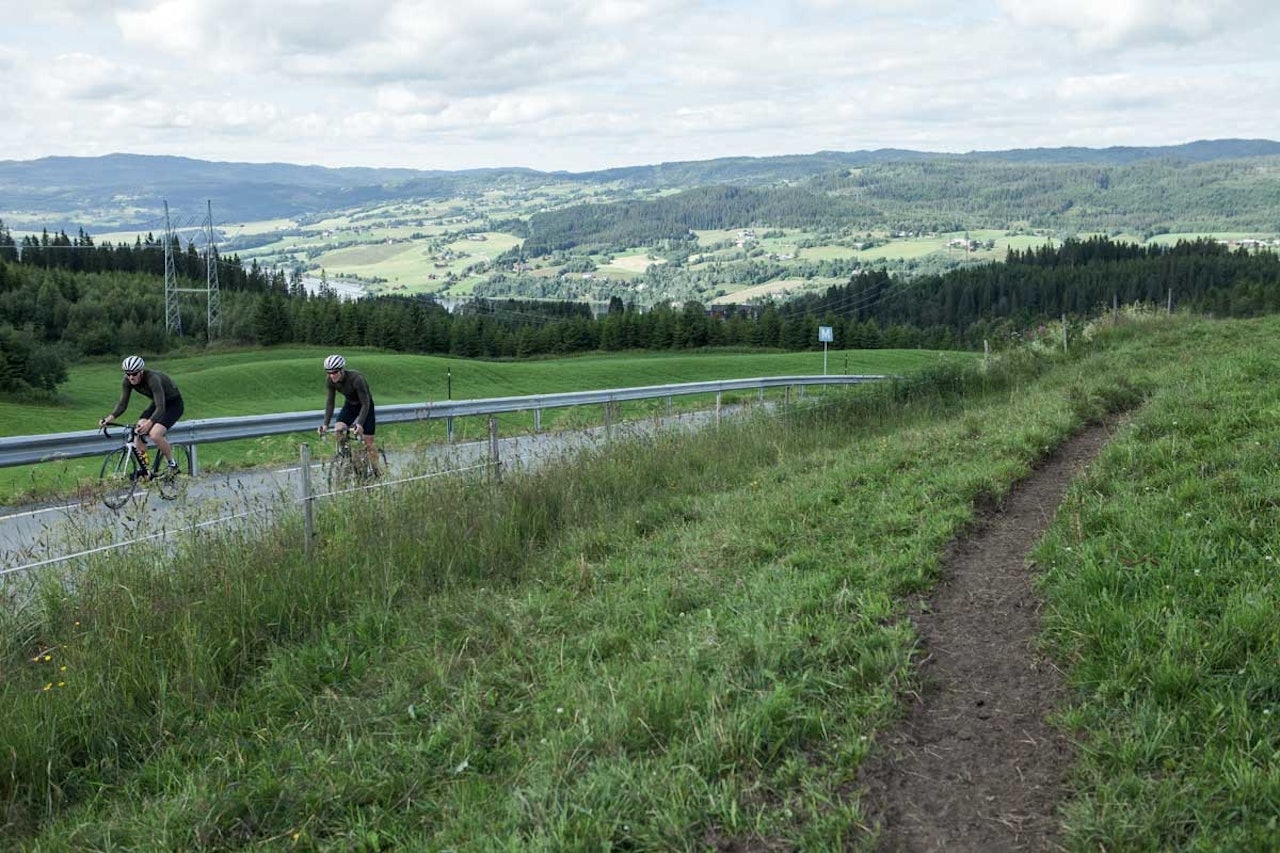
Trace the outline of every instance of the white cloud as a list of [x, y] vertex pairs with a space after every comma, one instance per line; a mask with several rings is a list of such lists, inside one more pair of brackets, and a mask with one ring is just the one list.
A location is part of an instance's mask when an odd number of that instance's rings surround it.
[[740, 0], [477, 0], [444, 8], [437, 0], [279, 0], [269, 5], [227, 0], [51, 1], [40, 15], [10, 15], [0, 37], [6, 122], [0, 124], [0, 159], [119, 150], [256, 161], [271, 160], [442, 168], [509, 165], [578, 170], [664, 160], [893, 146], [953, 151], [1065, 144], [1160, 144], [1237, 135], [1280, 138], [1280, 118], [1264, 107], [1276, 103], [1280, 62], [1272, 58], [1280, 14], [1257, 0], [1206, 2], [1000, 0], [961, 5], [941, 0]]
[[73, 101], [94, 101], [106, 99], [135, 97], [144, 87], [138, 69], [123, 66], [107, 58], [81, 53], [75, 53], [56, 56], [49, 74], [42, 78], [41, 92], [42, 96]]
[[1067, 33], [1078, 46], [1088, 49], [1111, 49], [1163, 43], [1174, 45], [1191, 44], [1230, 30], [1249, 27], [1258, 16], [1274, 16], [1271, 4], [1252, 0], [1077, 0], [1068, 4], [1057, 0], [1000, 0], [1005, 13], [1020, 26], [1053, 29]]

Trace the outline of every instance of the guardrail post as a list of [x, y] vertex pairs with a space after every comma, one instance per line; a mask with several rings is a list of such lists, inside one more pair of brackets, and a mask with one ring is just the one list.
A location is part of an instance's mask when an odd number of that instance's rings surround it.
[[185, 444], [187, 453], [188, 467], [187, 476], [194, 476], [198, 473], [199, 469], [197, 457], [197, 444], [193, 443]]
[[603, 411], [606, 440], [612, 440], [612, 427], [614, 403], [611, 401], [606, 401], [603, 406]]
[[454, 420], [453, 416], [446, 416], [446, 444], [454, 444]]
[[722, 418], [722, 392], [717, 391], [715, 401], [715, 424], [720, 425]]
[[540, 406], [534, 410], [534, 431], [535, 435], [541, 433], [541, 422], [542, 410]]
[[303, 442], [300, 446], [301, 495], [304, 517], [304, 552], [309, 554], [312, 548], [313, 536], [313, 498], [311, 478], [311, 460], [309, 444]]

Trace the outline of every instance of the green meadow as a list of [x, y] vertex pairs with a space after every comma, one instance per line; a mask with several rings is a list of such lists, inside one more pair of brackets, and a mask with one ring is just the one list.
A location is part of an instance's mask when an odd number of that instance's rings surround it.
[[[933, 587], [944, 550], [989, 505], [1083, 425], [1119, 414], [1114, 440], [1071, 488], [1034, 558], [1045, 603], [1044, 648], [1068, 677], [1069, 699], [1053, 718], [1078, 756], [1062, 808], [1064, 850], [1273, 850], [1280, 847], [1280, 593], [1276, 565], [1280, 549], [1280, 318], [1233, 322], [1130, 316], [1117, 328], [1091, 328], [1067, 352], [1031, 346], [992, 361], [936, 360], [891, 383], [850, 389], [700, 431], [600, 446], [562, 464], [493, 481], [432, 479], [317, 508], [315, 543], [304, 552], [300, 519], [286, 516], [266, 532], [206, 530], [165, 549], [91, 558], [65, 583], [46, 573], [32, 597], [6, 599], [0, 642], [0, 842], [23, 850], [873, 850], [856, 771], [881, 746], [920, 683], [908, 602]], [[642, 363], [606, 376], [608, 360], [585, 360], [562, 383], [646, 384]], [[313, 353], [291, 352], [281, 404], [311, 398]], [[204, 369], [238, 376], [257, 368], [261, 355], [210, 357]], [[420, 398], [420, 385], [397, 386], [388, 369], [378, 386]], [[80, 395], [113, 382], [106, 365], [95, 382], [77, 378]], [[423, 361], [418, 381], [437, 377], [439, 365]], [[359, 352], [352, 366], [391, 367]]]
[[[786, 353], [711, 352], [675, 355], [642, 353], [592, 356], [557, 360], [479, 361], [357, 350], [344, 351], [352, 368], [366, 373], [378, 404], [438, 402], [765, 376], [822, 374], [822, 352]], [[322, 363], [329, 350], [312, 347], [283, 347], [185, 355], [147, 357], [149, 365], [172, 376], [183, 393], [186, 419], [323, 410], [325, 397]], [[121, 379], [118, 359], [75, 364], [54, 401], [0, 399], [0, 436], [92, 430], [119, 398]], [[101, 461], [92, 458], [17, 468], [0, 468], [0, 504], [74, 488], [79, 481], [96, 476]], [[297, 445], [307, 435], [285, 435], [199, 447], [200, 465], [212, 471], [297, 460]], [[942, 354], [911, 350], [829, 351], [826, 368], [832, 373], [899, 374], [939, 360]], [[401, 449], [446, 439], [445, 424], [438, 422], [406, 425], [387, 424], [378, 430], [385, 449]], [[553, 429], [560, 423], [580, 424], [585, 416], [600, 424], [603, 415], [551, 409], [543, 414], [542, 428]], [[455, 423], [455, 440], [486, 436], [485, 418], [472, 418]], [[655, 400], [624, 404], [622, 416], [640, 416], [666, 410], [666, 401]], [[503, 416], [502, 431], [532, 431], [533, 414]], [[135, 419], [145, 406], [145, 399], [135, 394], [121, 422]], [[697, 398], [673, 398], [673, 408], [705, 407], [710, 401]], [[104, 454], [114, 444], [103, 439]]]

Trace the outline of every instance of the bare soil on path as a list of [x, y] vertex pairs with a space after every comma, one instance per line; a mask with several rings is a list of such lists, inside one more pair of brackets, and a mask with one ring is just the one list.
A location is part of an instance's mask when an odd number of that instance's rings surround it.
[[927, 600], [920, 600], [911, 615], [920, 636], [920, 688], [902, 725], [881, 741], [879, 754], [867, 762], [860, 775], [873, 825], [880, 830], [879, 849], [887, 851], [1057, 851], [1064, 782], [1075, 757], [1072, 742], [1048, 723], [1048, 716], [1067, 698], [1063, 674], [1036, 649], [1041, 632], [1040, 601], [1033, 587], [1034, 571], [1029, 556], [1055, 514], [1067, 487], [1109, 440], [1115, 424], [1091, 426], [1069, 440], [1010, 491], [999, 506], [983, 513], [969, 535], [954, 543], [944, 561], [942, 578]]

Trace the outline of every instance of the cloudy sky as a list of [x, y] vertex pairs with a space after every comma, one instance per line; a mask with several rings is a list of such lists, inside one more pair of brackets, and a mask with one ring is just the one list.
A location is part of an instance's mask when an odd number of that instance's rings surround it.
[[1061, 146], [1162, 145], [1217, 138], [1280, 138], [1280, 4], [1266, 0], [736, 0], [45, 0], [0, 0], [0, 161], [120, 152], [177, 155], [209, 160], [445, 169], [510, 166], [577, 171], [671, 161], [897, 147], [937, 152]]

